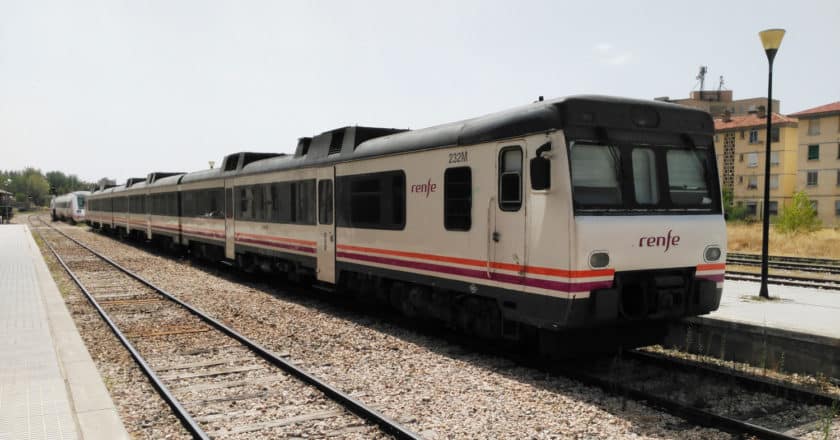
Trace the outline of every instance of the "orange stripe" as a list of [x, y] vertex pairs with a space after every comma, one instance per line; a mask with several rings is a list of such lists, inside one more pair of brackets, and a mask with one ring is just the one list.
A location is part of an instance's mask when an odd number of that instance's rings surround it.
[[238, 233], [235, 235], [239, 236], [256, 238], [267, 239], [273, 241], [285, 242], [297, 244], [302, 244], [312, 246], [316, 246], [318, 242], [282, 237], [265, 235], [242, 233]]
[[[338, 249], [349, 250], [420, 259], [479, 267], [487, 267], [487, 261], [420, 253], [390, 250], [347, 245], [337, 245]], [[610, 276], [614, 274], [614, 269], [609, 269], [578, 271], [573, 271], [542, 267], [529, 266], [524, 268], [527, 273], [575, 278], [603, 276]], [[489, 267], [493, 268], [519, 272], [523, 271], [523, 266], [514, 264], [497, 262], [491, 262]]]
[[720, 270], [725, 270], [726, 264], [724, 263], [715, 263], [713, 264], [702, 264], [697, 266], [696, 270], [699, 271]]

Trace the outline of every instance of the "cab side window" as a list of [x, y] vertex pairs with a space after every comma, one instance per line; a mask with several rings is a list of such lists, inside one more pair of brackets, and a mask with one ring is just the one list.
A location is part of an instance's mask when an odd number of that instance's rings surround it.
[[522, 151], [520, 147], [516, 146], [502, 148], [500, 152], [499, 163], [499, 205], [501, 210], [508, 211], [518, 211], [522, 204]]

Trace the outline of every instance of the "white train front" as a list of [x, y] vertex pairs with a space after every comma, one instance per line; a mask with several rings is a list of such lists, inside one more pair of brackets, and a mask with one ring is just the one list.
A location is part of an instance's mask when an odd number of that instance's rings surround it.
[[85, 221], [86, 198], [90, 195], [90, 191], [78, 191], [54, 197], [51, 201], [50, 206], [51, 216], [53, 220], [67, 220], [75, 223]]
[[190, 250], [200, 257], [231, 260], [249, 271], [283, 272], [294, 278], [338, 286], [339, 290], [390, 303], [405, 314], [436, 319], [478, 335], [515, 337], [523, 331], [616, 328], [708, 313], [719, 306], [724, 269], [726, 241], [713, 143], [713, 123], [708, 113], [665, 103], [592, 96], [581, 96], [540, 102], [483, 117], [413, 131], [350, 126], [300, 140], [295, 155], [238, 153], [227, 156], [221, 168], [185, 174], [171, 174], [92, 193], [90, 219], [92, 225]]

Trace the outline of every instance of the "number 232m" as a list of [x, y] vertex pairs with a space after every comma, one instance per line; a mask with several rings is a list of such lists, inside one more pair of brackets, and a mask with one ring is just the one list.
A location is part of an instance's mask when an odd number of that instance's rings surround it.
[[467, 162], [468, 160], [468, 152], [464, 151], [463, 152], [451, 153], [449, 153], [449, 162], [447, 162], [451, 164], [454, 163]]

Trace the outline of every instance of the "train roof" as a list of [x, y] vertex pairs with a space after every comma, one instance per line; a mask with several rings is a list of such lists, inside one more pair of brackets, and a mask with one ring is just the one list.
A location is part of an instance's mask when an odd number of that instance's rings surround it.
[[[589, 136], [601, 136], [602, 126], [621, 131], [651, 131], [666, 132], [697, 142], [714, 134], [712, 117], [704, 111], [666, 102], [593, 95], [578, 95], [537, 102], [478, 117], [416, 130], [357, 126], [345, 127], [324, 132], [316, 136], [299, 139], [295, 154], [244, 152], [233, 153], [225, 157], [221, 167], [193, 172], [177, 176], [178, 183], [173, 176], [164, 178], [153, 185], [183, 184], [243, 175], [257, 174], [289, 169], [309, 167], [442, 147], [450, 147], [502, 140], [561, 129]], [[123, 186], [114, 188], [112, 192], [126, 190]]]
[[92, 193], [89, 191], [76, 191], [68, 193], [67, 193], [54, 197], [54, 200], [62, 199], [71, 197], [72, 196], [88, 196]]
[[148, 184], [148, 188], [153, 188], [165, 186], [176, 185], [180, 182], [180, 180], [186, 173], [177, 174], [165, 177], [159, 177], [155, 179], [152, 183]]
[[[671, 103], [593, 95], [582, 95], [535, 102], [530, 104], [474, 118], [416, 130], [389, 129], [369, 127], [349, 127], [328, 131], [312, 138], [304, 148], [299, 144], [295, 156], [278, 157], [257, 161], [244, 167], [238, 175], [255, 174], [314, 165], [320, 165], [433, 148], [459, 146], [506, 139], [542, 132], [566, 128], [570, 126], [593, 129], [603, 125], [616, 128], [645, 129], [643, 119], [655, 115], [657, 128], [681, 133], [689, 136], [710, 135], [713, 129], [712, 120], [708, 113]], [[358, 143], [358, 133], [364, 130], [370, 130], [371, 134]], [[342, 141], [339, 149], [334, 140], [339, 135]]]

